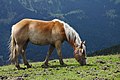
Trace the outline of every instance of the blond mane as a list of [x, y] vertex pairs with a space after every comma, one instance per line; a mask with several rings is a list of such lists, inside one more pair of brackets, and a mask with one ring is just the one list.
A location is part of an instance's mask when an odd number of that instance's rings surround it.
[[62, 21], [58, 19], [55, 19], [51, 21], [59, 21], [59, 22], [64, 24], [64, 27], [66, 35], [68, 41], [74, 40], [76, 38], [75, 42], [78, 46], [79, 45], [81, 44], [81, 40], [78, 33], [69, 25], [63, 21]]

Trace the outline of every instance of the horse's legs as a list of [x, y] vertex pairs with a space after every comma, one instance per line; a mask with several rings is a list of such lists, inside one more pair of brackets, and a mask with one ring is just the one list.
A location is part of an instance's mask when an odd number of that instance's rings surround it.
[[29, 65], [28, 60], [27, 62], [25, 50], [22, 50], [22, 56], [24, 64], [25, 66], [26, 64], [27, 68], [31, 68], [31, 65]]
[[15, 65], [19, 71], [19, 69], [21, 69], [18, 61], [18, 57], [21, 51], [19, 46], [17, 45], [16, 45], [14, 50], [15, 54]]
[[31, 64], [30, 66], [26, 58], [26, 52], [25, 52], [28, 42], [23, 46], [22, 53], [21, 53], [23, 60], [25, 66], [26, 64], [27, 68], [31, 68]]
[[46, 58], [44, 62], [44, 65], [48, 66], [48, 62], [49, 58], [51, 55], [55, 47], [52, 45], [50, 45], [49, 50], [48, 50]]
[[56, 41], [55, 46], [56, 47], [59, 58], [60, 64], [63, 65], [64, 65], [64, 63], [62, 57], [61, 45], [61, 41]]

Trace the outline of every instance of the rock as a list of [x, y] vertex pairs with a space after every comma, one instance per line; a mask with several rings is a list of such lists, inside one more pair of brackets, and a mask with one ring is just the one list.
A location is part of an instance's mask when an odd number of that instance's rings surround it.
[[111, 57], [108, 59], [113, 59]]
[[68, 72], [63, 72], [61, 73], [66, 74]]
[[106, 66], [102, 67], [102, 70], [107, 70], [108, 68], [109, 67]]
[[112, 64], [113, 63], [110, 59], [109, 63]]
[[5, 80], [9, 77], [6, 76], [0, 76], [0, 80]]
[[43, 72], [49, 71], [48, 70], [48, 69], [44, 69]]
[[111, 66], [107, 65], [105, 66], [109, 67]]
[[[25, 80], [22, 77], [9, 77], [7, 80]], [[6, 80], [6, 79], [5, 79]]]
[[95, 67], [94, 70], [97, 70]]
[[80, 77], [83, 78], [86, 76], [83, 74], [81, 74]]
[[96, 62], [98, 63], [105, 64], [106, 62], [102, 60], [97, 60]]
[[96, 77], [92, 80], [110, 80], [106, 78], [100, 78]]
[[69, 62], [69, 60], [66, 60], [66, 62]]
[[18, 77], [14, 80], [24, 80], [22, 77]]
[[14, 72], [14, 74], [18, 74], [18, 72]]
[[116, 62], [116, 64], [120, 64], [120, 62]]
[[56, 70], [60, 70], [60, 68], [56, 68]]
[[50, 75], [54, 75], [53, 71], [52, 73], [51, 71]]
[[51, 67], [49, 70], [48, 68], [48, 71], [52, 71]]
[[53, 59], [52, 63], [56, 63], [58, 61], [54, 60]]
[[71, 66], [70, 69], [74, 69], [75, 67], [76, 66]]
[[38, 73], [35, 75], [41, 75], [43, 73]]
[[119, 73], [120, 71], [120, 70], [117, 70], [113, 73]]
[[96, 59], [100, 59], [98, 56]]
[[46, 73], [41, 74], [44, 75], [46, 75]]
[[90, 68], [90, 71], [95, 71], [97, 69], [95, 68]]
[[85, 72], [89, 74], [90, 72], [91, 71], [87, 71]]
[[23, 77], [28, 77], [29, 75], [28, 74], [24, 74]]
[[80, 71], [77, 71], [77, 74], [80, 74]]

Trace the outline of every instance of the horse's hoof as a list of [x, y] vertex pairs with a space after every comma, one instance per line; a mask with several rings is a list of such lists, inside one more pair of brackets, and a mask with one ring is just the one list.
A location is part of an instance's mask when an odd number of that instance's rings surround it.
[[63, 63], [64, 64], [59, 64], [62, 66], [67, 66], [67, 64]]
[[20, 70], [25, 70], [27, 68], [20, 68]]
[[18, 70], [20, 70], [21, 69], [20, 65], [15, 65]]
[[25, 70], [26, 68], [19, 67], [19, 68], [16, 69], [18, 70]]
[[31, 65], [27, 65], [27, 68], [31, 68], [33, 66]]
[[44, 64], [40, 66], [43, 68], [46, 68], [50, 66], [48, 64]]

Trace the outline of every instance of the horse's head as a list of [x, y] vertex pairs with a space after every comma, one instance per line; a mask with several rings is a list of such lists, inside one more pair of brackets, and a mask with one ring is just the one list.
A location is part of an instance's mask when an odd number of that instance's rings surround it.
[[75, 45], [74, 54], [75, 59], [82, 65], [86, 65], [86, 52], [85, 41], [83, 41], [83, 43], [82, 41], [80, 45]]

